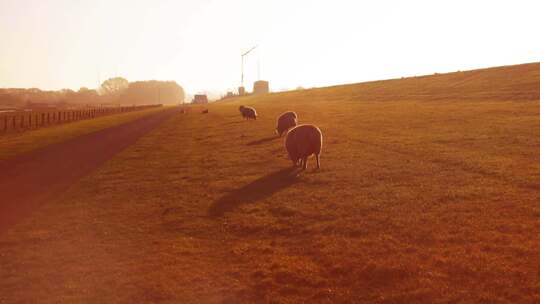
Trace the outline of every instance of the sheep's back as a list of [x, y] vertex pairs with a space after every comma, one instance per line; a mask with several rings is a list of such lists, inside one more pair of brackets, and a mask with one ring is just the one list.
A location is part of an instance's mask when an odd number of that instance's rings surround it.
[[302, 157], [306, 157], [312, 154], [320, 154], [322, 147], [322, 134], [319, 128], [313, 125], [299, 125], [289, 131], [287, 135], [286, 142], [286, 147], [290, 155], [292, 155], [300, 158]]
[[[277, 125], [276, 129], [280, 132], [282, 132], [289, 128], [293, 127], [297, 125], [297, 121], [296, 114], [293, 113], [295, 112], [289, 112], [282, 114], [278, 119]], [[295, 114], [294, 115], [294, 116], [290, 114], [289, 113]]]
[[257, 115], [257, 113], [255, 109], [251, 107], [244, 107], [242, 111], [243, 115], [249, 117], [256, 117]]

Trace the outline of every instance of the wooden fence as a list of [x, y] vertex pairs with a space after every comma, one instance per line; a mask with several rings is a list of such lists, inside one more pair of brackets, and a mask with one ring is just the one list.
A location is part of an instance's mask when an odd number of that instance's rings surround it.
[[160, 107], [163, 105], [145, 105], [143, 106], [113, 107], [87, 108], [85, 109], [61, 110], [31, 111], [24, 111], [0, 113], [0, 134], [15, 131], [23, 131], [45, 127], [60, 124], [95, 118], [108, 115], [138, 111], [153, 108]]

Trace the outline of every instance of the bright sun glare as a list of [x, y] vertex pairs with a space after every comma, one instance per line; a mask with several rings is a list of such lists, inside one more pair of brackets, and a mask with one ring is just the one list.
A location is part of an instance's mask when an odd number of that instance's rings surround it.
[[246, 81], [248, 85], [259, 77], [270, 81], [272, 90], [277, 91], [287, 88], [321, 86], [362, 81], [537, 61], [540, 57], [540, 41], [535, 38], [540, 22], [536, 15], [539, 7], [536, 1], [401, 1], [397, 0], [371, 1], [290, 1], [276, 0], [249, 1], [245, 0], [215, 1], [68, 1], [2, 0], [0, 4], [0, 32], [3, 42], [0, 52], [0, 87], [38, 87], [44, 89], [78, 88], [84, 86], [93, 88], [106, 78], [119, 75], [131, 81], [148, 79], [175, 80], [189, 92], [222, 91], [239, 86], [240, 79], [240, 54], [254, 45], [260, 46], [246, 58]]

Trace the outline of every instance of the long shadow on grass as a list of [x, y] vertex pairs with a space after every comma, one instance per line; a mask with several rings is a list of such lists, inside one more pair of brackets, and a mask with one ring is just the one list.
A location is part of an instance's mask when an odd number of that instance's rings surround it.
[[242, 121], [233, 121], [231, 122], [225, 123], [225, 125], [235, 124], [239, 124], [244, 122]]
[[273, 136], [269, 137], [253, 141], [250, 142], [246, 144], [248, 146], [257, 145], [272, 141], [279, 138], [279, 136]]
[[254, 203], [290, 186], [297, 181], [296, 176], [300, 170], [298, 168], [290, 167], [272, 173], [256, 180], [242, 187], [231, 192], [220, 198], [211, 205], [208, 211], [208, 215], [212, 217], [221, 217], [226, 213], [232, 211], [241, 205], [244, 204]]

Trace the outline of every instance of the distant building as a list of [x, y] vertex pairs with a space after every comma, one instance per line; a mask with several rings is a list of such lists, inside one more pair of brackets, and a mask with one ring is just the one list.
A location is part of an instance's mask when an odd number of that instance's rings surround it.
[[208, 100], [207, 95], [203, 94], [199, 94], [195, 95], [193, 100], [192, 101], [193, 104], [207, 104], [208, 102]]
[[254, 95], [265, 94], [269, 93], [269, 82], [267, 81], [259, 80], [254, 83], [253, 89], [253, 93]]
[[244, 96], [246, 94], [245, 90], [246, 89], [242, 86], [238, 88], [238, 92], [239, 96]]

